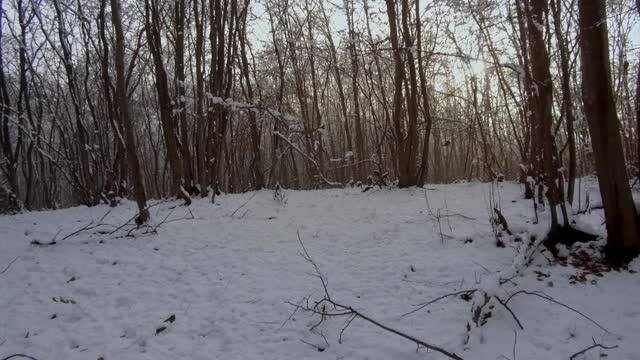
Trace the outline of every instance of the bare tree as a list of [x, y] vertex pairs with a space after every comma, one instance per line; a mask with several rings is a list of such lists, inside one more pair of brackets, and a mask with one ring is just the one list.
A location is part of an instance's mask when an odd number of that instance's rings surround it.
[[[136, 143], [134, 133], [134, 128], [130, 114], [127, 90], [125, 76], [125, 65], [124, 61], [125, 51], [125, 39], [122, 25], [120, 3], [118, 0], [111, 0], [112, 19], [115, 35], [115, 58], [116, 80], [116, 98], [118, 111], [125, 129], [128, 162], [133, 182], [135, 197], [139, 213], [136, 222], [139, 224], [145, 223], [149, 218], [149, 213], [146, 207], [146, 198], [139, 161], [136, 152]], [[106, 2], [106, 0], [101, 1]]]
[[623, 153], [619, 123], [613, 98], [612, 81], [610, 67], [606, 7], [606, 0], [578, 0], [582, 73], [582, 95], [592, 143], [600, 191], [604, 207], [607, 232], [607, 255], [613, 260], [618, 262], [631, 259], [640, 252], [640, 230], [636, 211], [631, 194]]
[[[2, 168], [3, 176], [7, 179], [9, 187], [10, 195], [18, 199], [20, 194], [19, 189], [17, 166], [22, 145], [22, 130], [15, 131], [12, 122], [12, 106], [3, 57], [3, 40], [4, 30], [0, 34], [0, 99], [2, 108], [0, 110], [1, 121], [0, 128], [0, 144], [2, 148]], [[4, 29], [1, 24], [5, 16], [0, 16], [0, 28]], [[0, 9], [4, 9], [2, 0], [0, 0]], [[17, 139], [12, 138], [17, 137]]]
[[162, 126], [168, 159], [172, 176], [172, 187], [178, 197], [184, 199], [186, 206], [190, 204], [191, 200], [188, 194], [183, 187], [182, 168], [178, 152], [178, 145], [176, 137], [177, 132], [176, 119], [173, 114], [181, 111], [174, 112], [170, 95], [167, 74], [163, 61], [161, 25], [162, 25], [161, 15], [161, 4], [156, 0], [145, 0], [144, 6], [145, 16], [145, 30], [154, 65], [155, 79], [155, 84], [158, 98], [160, 118]]

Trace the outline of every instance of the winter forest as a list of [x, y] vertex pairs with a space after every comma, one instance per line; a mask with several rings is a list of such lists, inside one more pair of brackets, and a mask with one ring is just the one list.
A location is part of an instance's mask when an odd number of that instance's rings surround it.
[[19, 359], [535, 359], [640, 359], [640, 217], [640, 0], [0, 0], [0, 360]]

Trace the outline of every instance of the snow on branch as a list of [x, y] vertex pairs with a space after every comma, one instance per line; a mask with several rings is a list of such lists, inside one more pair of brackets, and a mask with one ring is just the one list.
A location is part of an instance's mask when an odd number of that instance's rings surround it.
[[335, 182], [331, 181], [325, 177], [321, 170], [319, 165], [316, 160], [306, 153], [281, 133], [278, 131], [274, 131], [273, 135], [278, 137], [284, 141], [292, 148], [297, 152], [303, 156], [306, 160], [312, 164], [317, 173], [317, 176], [325, 183], [330, 186], [335, 187], [344, 187], [343, 183]]
[[221, 106], [231, 111], [250, 112], [258, 113], [263, 112], [268, 114], [276, 120], [283, 123], [290, 130], [295, 129], [295, 125], [300, 124], [300, 119], [288, 113], [282, 113], [277, 110], [257, 104], [244, 103], [230, 98], [225, 99], [219, 96], [215, 96], [210, 93], [206, 94], [208, 101], [208, 110], [213, 111], [215, 106]]

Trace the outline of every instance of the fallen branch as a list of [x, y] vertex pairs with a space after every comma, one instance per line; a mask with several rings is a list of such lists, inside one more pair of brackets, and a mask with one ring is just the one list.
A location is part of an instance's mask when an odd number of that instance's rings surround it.
[[519, 290], [508, 297], [504, 302], [506, 304], [517, 295], [524, 294], [539, 297], [548, 301], [554, 303], [574, 312], [592, 323], [607, 333], [611, 332], [605, 328], [589, 317], [581, 312], [567, 305], [560, 302], [545, 294], [537, 292], [532, 292], [524, 290]]
[[506, 302], [505, 302], [499, 298], [500, 297], [495, 296], [496, 300], [510, 313], [518, 325], [521, 330], [524, 330], [524, 328], [521, 322], [515, 314], [509, 307]]
[[518, 331], [514, 330], [514, 340], [512, 352], [513, 358], [512, 360], [516, 360], [516, 356], [517, 338], [517, 332]]
[[157, 224], [153, 227], [153, 232], [155, 233], [157, 229], [161, 226], [172, 222], [184, 220], [194, 220], [195, 218], [194, 214], [193, 213], [190, 208], [187, 208], [188, 213], [189, 211], [189, 216], [185, 215], [184, 217], [167, 220], [170, 214], [166, 216], [164, 220]]
[[[296, 308], [313, 314], [317, 314], [321, 316], [320, 324], [327, 317], [333, 317], [348, 316], [347, 322], [340, 334], [340, 342], [342, 334], [351, 322], [357, 318], [364, 320], [386, 331], [408, 340], [419, 346], [435, 351], [455, 360], [463, 360], [461, 357], [438, 346], [430, 344], [424, 341], [402, 332], [384, 325], [377, 321], [347, 305], [343, 305], [333, 300], [330, 295], [328, 289], [328, 282], [322, 274], [318, 266], [308, 253], [298, 231], [298, 239], [303, 251], [302, 255], [305, 260], [312, 265], [315, 271], [315, 275], [321, 282], [324, 292], [324, 296], [321, 300], [314, 302], [313, 307], [309, 303], [309, 298], [305, 299]], [[329, 304], [334, 310], [327, 310]], [[317, 327], [319, 323], [313, 326]], [[301, 305], [304, 301], [305, 305]]]
[[37, 359], [28, 355], [22, 354], [15, 354], [11, 355], [1, 359], [0, 360], [8, 360], [14, 358], [24, 358], [32, 360], [37, 360]]
[[[185, 220], [189, 220], [196, 219], [192, 212], [190, 208], [186, 208], [190, 215], [179, 218], [175, 218], [170, 220], [167, 219], [174, 213], [175, 208], [171, 208], [167, 215], [163, 219], [163, 220], [153, 226], [146, 224], [141, 224], [131, 228], [126, 234], [125, 237], [134, 237], [138, 235], [157, 234], [157, 229], [163, 225], [173, 222], [178, 221]], [[133, 231], [142, 229], [146, 229], [138, 234], [134, 234]]]
[[496, 213], [497, 219], [498, 224], [502, 225], [503, 228], [505, 232], [509, 235], [513, 235], [508, 226], [507, 220], [506, 219], [503, 215], [499, 209], [494, 207], [494, 212]]
[[614, 349], [619, 347], [617, 345], [613, 346], [605, 346], [601, 344], [596, 342], [592, 337], [593, 343], [594, 344], [586, 348], [571, 355], [569, 359], [572, 360], [576, 359], [579, 355], [583, 354], [593, 349], [598, 348], [609, 350]]
[[[111, 235], [115, 233], [131, 223], [131, 221], [134, 221], [140, 214], [140, 212], [136, 212], [136, 214], [132, 217], [128, 219], [125, 223], [119, 226], [114, 230], [109, 233], [109, 235]], [[148, 210], [153, 207], [158, 206], [167, 202], [171, 200], [170, 199], [166, 199], [164, 200], [148, 206], [143, 209], [143, 212]]]
[[326, 338], [322, 332], [319, 333], [319, 334], [323, 339], [326, 345], [326, 347], [318, 346], [320, 345], [315, 345], [309, 342], [302, 340], [300, 340], [301, 342], [314, 348], [319, 352], [322, 352], [327, 349], [326, 348], [330, 347], [330, 346]]
[[[97, 224], [92, 220], [86, 225], [83, 227], [65, 236], [59, 240], [57, 241], [62, 241], [67, 239], [84, 231], [86, 231], [94, 229], [101, 226], [111, 226], [115, 227], [114, 225], [108, 224], [103, 224], [102, 221], [111, 213], [112, 209], [111, 209], [105, 213], [98, 221]], [[53, 241], [54, 243], [55, 241], [55, 237]]]
[[421, 304], [417, 304], [418, 308], [415, 309], [406, 313], [402, 314], [402, 316], [406, 316], [412, 314], [421, 310], [439, 301], [443, 300], [447, 298], [466, 294], [468, 295], [472, 294], [477, 290], [475, 289], [471, 289], [469, 290], [464, 290], [456, 292], [443, 295], [427, 302]]
[[16, 256], [0, 273], [0, 275], [6, 273], [15, 261], [16, 262], [19, 258], [19, 256]]
[[56, 238], [60, 232], [59, 230], [50, 241], [46, 243], [43, 243], [38, 240], [31, 241], [32, 245], [44, 246], [55, 245], [59, 242], [63, 241], [76, 235], [83, 232], [91, 230], [103, 226], [117, 227], [114, 225], [101, 222], [111, 213], [112, 209], [108, 210], [97, 222], [92, 220], [87, 224], [81, 228], [74, 231], [59, 239]]
[[234, 218], [235, 214], [241, 209], [249, 203], [258, 193], [259, 192], [255, 192], [244, 202], [234, 211], [229, 215], [228, 216], [232, 218]]

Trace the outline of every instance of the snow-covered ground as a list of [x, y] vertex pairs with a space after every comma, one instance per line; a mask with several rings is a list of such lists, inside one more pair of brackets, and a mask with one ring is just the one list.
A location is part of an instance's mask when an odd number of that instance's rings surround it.
[[[0, 358], [20, 352], [42, 360], [99, 359], [444, 359], [443, 355], [417, 348], [414, 344], [357, 318], [337, 341], [347, 318], [329, 318], [312, 332], [308, 329], [321, 319], [299, 310], [290, 319], [295, 304], [307, 295], [318, 300], [324, 293], [311, 265], [302, 258], [297, 232], [327, 280], [333, 300], [349, 305], [381, 323], [451, 351], [466, 359], [512, 359], [554, 359], [568, 359], [570, 355], [593, 344], [593, 340], [616, 349], [589, 351], [583, 359], [640, 359], [640, 274], [625, 271], [586, 276], [588, 281], [574, 283], [570, 276], [581, 272], [572, 266], [549, 265], [541, 254], [523, 273], [497, 290], [502, 299], [518, 290], [540, 291], [578, 310], [606, 329], [608, 333], [573, 311], [535, 296], [517, 296], [508, 304], [525, 327], [521, 331], [510, 314], [495, 303], [485, 327], [472, 330], [472, 340], [465, 346], [462, 342], [471, 318], [471, 302], [454, 297], [403, 317], [418, 304], [458, 290], [473, 289], [487, 277], [512, 265], [517, 243], [508, 240], [505, 248], [498, 248], [489, 221], [490, 184], [430, 185], [426, 189], [374, 190], [363, 193], [357, 189], [287, 192], [286, 205], [273, 199], [272, 191], [219, 196], [215, 205], [199, 199], [188, 209], [169, 201], [150, 208], [154, 224], [177, 218], [158, 227], [157, 233], [125, 238], [128, 228], [106, 235], [113, 227], [101, 226], [60, 241], [63, 237], [103, 217], [111, 208], [106, 206], [73, 208], [0, 217], [0, 282]], [[537, 232], [543, 227], [530, 224], [534, 218], [531, 203], [522, 199], [519, 185], [503, 182], [494, 193], [512, 230]], [[101, 222], [118, 226], [134, 215], [134, 204], [127, 202], [110, 212]], [[601, 211], [578, 217], [579, 225], [603, 234]], [[53, 246], [30, 245], [34, 239], [44, 244], [55, 237], [59, 241]], [[592, 201], [597, 198], [594, 185], [582, 189], [582, 198], [590, 190]], [[640, 260], [630, 265], [631, 271], [640, 271]], [[173, 314], [176, 321], [163, 323]]]

